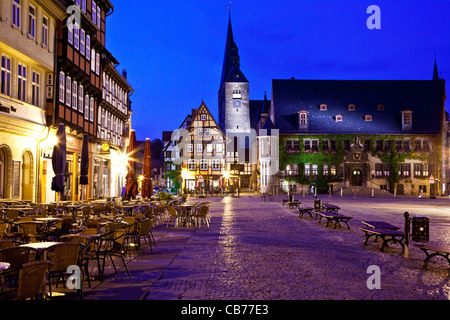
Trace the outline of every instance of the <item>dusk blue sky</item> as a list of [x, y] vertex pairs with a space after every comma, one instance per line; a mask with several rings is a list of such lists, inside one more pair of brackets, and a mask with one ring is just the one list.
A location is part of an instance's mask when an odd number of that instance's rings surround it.
[[[231, 14], [234, 35], [241, 59], [241, 69], [250, 83], [250, 99], [263, 99], [265, 90], [270, 98], [272, 79], [319, 79], [432, 80], [435, 54], [441, 78], [450, 80], [450, 0], [390, 0], [386, 1], [380, 0], [317, 0], [313, 1], [293, 0], [274, 1], [262, 0], [233, 0]], [[160, 1], [124, 0], [112, 0], [115, 10], [107, 19], [107, 47], [120, 62], [118, 70], [127, 69], [128, 79], [135, 90], [132, 100], [132, 128], [136, 130], [138, 140], [161, 138], [164, 130], [176, 130], [192, 108], [197, 108], [204, 101], [217, 120], [217, 96], [222, 68], [229, 12], [229, 0], [193, 0], [189, 1], [171, 0]], [[381, 10], [381, 30], [369, 30], [365, 24], [369, 16], [366, 12], [369, 5], [378, 5]]]

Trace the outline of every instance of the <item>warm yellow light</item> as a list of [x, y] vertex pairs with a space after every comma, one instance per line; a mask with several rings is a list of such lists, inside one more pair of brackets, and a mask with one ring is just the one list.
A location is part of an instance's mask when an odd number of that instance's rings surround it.
[[182, 179], [184, 180], [188, 179], [191, 175], [191, 174], [188, 170], [184, 169], [183, 168], [181, 175], [182, 175]]
[[230, 176], [230, 172], [228, 171], [223, 171], [222, 174], [225, 179], [228, 179]]
[[143, 181], [144, 180], [144, 176], [142, 175], [140, 175], [139, 178], [140, 181]]

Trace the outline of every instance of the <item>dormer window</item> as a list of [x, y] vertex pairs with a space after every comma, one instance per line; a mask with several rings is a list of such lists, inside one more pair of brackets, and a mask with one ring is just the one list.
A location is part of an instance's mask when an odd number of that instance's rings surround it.
[[233, 90], [233, 99], [241, 99], [242, 97], [241, 92], [241, 88], [239, 87], [234, 87]]
[[308, 112], [306, 111], [300, 111], [299, 113], [298, 111], [299, 117], [299, 130], [307, 130], [308, 128]]
[[343, 120], [343, 116], [341, 115], [336, 115], [335, 117], [335, 121], [338, 122], [342, 122]]
[[383, 104], [379, 104], [377, 107], [378, 111], [384, 111], [385, 110], [385, 106]]
[[349, 106], [348, 104], [348, 111], [355, 111], [356, 109], [355, 105], [354, 104], [350, 104]]
[[412, 130], [412, 114], [413, 112], [409, 110], [405, 110], [403, 111], [402, 112], [402, 130]]
[[321, 104], [320, 107], [320, 111], [327, 111], [327, 105], [325, 104]]
[[372, 115], [367, 115], [364, 117], [365, 121], [372, 121]]
[[205, 121], [207, 117], [206, 118], [206, 114], [201, 114], [200, 117], [201, 121]]

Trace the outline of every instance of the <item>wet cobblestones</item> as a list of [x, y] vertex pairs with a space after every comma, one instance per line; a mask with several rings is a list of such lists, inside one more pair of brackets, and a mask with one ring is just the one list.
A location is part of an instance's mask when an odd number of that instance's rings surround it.
[[[400, 246], [392, 245], [384, 253], [378, 250], [380, 243], [369, 242], [369, 246], [363, 246], [363, 232], [357, 228], [362, 227], [361, 220], [384, 220], [403, 229], [405, 211], [430, 218], [431, 229], [430, 240], [435, 243], [449, 244], [450, 216], [450, 200], [440, 199], [419, 202], [414, 199], [365, 199], [339, 198], [327, 200], [342, 207], [342, 212], [354, 217], [350, 222], [351, 230], [345, 226], [334, 229], [306, 216], [299, 220], [297, 211], [281, 205], [281, 199], [263, 203], [258, 197], [226, 198], [211, 199], [211, 228], [192, 229], [182, 228], [168, 230], [160, 226], [155, 229], [161, 228], [161, 238], [157, 239], [157, 244], [177, 244], [169, 237], [184, 236], [179, 251], [158, 277], [148, 284], [145, 299], [154, 300], [333, 300], [448, 300], [450, 296], [450, 270], [447, 261], [437, 260], [430, 265], [430, 270], [421, 270], [425, 255], [418, 248], [410, 247], [410, 259], [405, 259]], [[370, 290], [366, 283], [369, 276], [366, 269], [373, 264], [381, 268], [381, 289]], [[148, 264], [152, 264], [152, 259], [158, 259], [158, 248], [155, 254], [149, 257]], [[304, 205], [312, 205], [313, 198], [303, 198]]]

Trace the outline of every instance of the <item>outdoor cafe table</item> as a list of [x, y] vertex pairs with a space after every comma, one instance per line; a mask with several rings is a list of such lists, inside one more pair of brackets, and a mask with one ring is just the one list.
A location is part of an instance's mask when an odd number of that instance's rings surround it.
[[180, 207], [186, 208], [186, 214], [185, 218], [184, 225], [186, 225], [189, 217], [191, 215], [192, 209], [192, 208], [197, 206], [199, 204], [197, 203], [184, 203], [180, 205], [177, 206]]
[[21, 247], [27, 247], [35, 251], [36, 251], [37, 255], [36, 256], [36, 260], [41, 260], [42, 255], [44, 252], [44, 261], [46, 258], [46, 254], [47, 250], [51, 248], [56, 245], [63, 243], [64, 242], [38, 242], [36, 243], [30, 243], [21, 245]]

